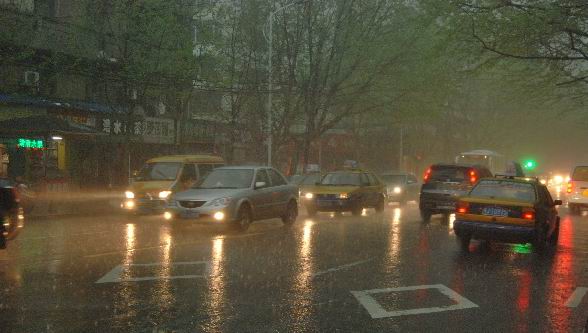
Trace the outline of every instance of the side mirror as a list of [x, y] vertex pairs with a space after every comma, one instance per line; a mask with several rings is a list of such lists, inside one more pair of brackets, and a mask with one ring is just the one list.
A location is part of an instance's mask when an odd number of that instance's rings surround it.
[[266, 187], [266, 182], [256, 182], [255, 185], [255, 189], [263, 188]]
[[563, 201], [559, 199], [558, 199], [554, 201], [554, 206], [559, 206], [563, 205]]

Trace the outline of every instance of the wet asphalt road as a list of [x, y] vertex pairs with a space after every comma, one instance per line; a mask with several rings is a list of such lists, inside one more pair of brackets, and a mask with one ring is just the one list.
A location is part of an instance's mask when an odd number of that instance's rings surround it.
[[216, 226], [195, 225], [187, 228], [173, 229], [157, 216], [132, 218], [121, 215], [29, 221], [23, 233], [0, 256], [0, 332], [389, 332], [445, 332], [478, 331], [507, 332], [581, 332], [588, 315], [588, 299], [582, 298], [582, 287], [588, 287], [588, 216], [570, 218], [565, 208], [561, 208], [562, 221], [559, 245], [552, 252], [540, 255], [533, 252], [532, 247], [472, 241], [469, 253], [460, 251], [451, 228], [438, 218], [426, 225], [421, 224], [415, 204], [404, 207], [388, 206], [383, 215], [370, 211], [363, 217], [321, 215], [312, 219], [301, 216], [294, 226], [286, 228], [277, 220], [254, 224], [247, 233], [241, 234]]

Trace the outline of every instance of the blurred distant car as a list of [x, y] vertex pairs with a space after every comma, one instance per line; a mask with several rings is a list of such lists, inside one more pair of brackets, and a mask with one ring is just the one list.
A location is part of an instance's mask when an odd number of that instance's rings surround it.
[[7, 241], [14, 239], [18, 234], [24, 225], [24, 215], [22, 207], [20, 207], [17, 189], [6, 179], [0, 179], [0, 249], [5, 249], [7, 245]]
[[249, 166], [233, 166], [229, 167], [220, 167], [213, 170], [196, 185], [192, 189], [171, 195], [163, 217], [176, 225], [186, 224], [192, 222], [201, 222], [215, 224], [222, 223], [233, 226], [238, 230], [245, 231], [253, 221], [274, 218], [281, 218], [284, 224], [289, 225], [294, 223], [298, 214], [298, 195], [296, 187], [287, 183], [285, 177], [273, 168]]
[[541, 250], [547, 245], [557, 245], [560, 221], [556, 207], [562, 204], [561, 200], [553, 200], [547, 188], [538, 182], [535, 178], [499, 177], [480, 180], [467, 196], [461, 198], [457, 205], [456, 219], [453, 225], [455, 233], [460, 240], [463, 247], [467, 248], [471, 238], [520, 243], [531, 242], [536, 250]]
[[460, 196], [466, 195], [472, 188], [477, 181], [482, 178], [492, 177], [492, 173], [485, 167], [477, 165], [453, 164], [434, 164], [426, 171], [420, 193], [419, 208], [423, 222], [428, 222], [433, 214], [444, 214], [446, 222], [448, 219], [449, 215], [455, 212], [455, 205]]
[[567, 186], [568, 199], [568, 207], [571, 213], [576, 215], [580, 214], [582, 209], [588, 208], [588, 166], [576, 166], [572, 172], [570, 179]]
[[318, 182], [320, 182], [322, 174], [318, 173], [312, 173], [297, 175], [293, 175], [288, 178], [290, 184], [298, 187], [299, 192], [299, 196], [310, 186], [314, 186]]
[[401, 205], [404, 205], [408, 201], [418, 200], [419, 194], [419, 185], [416, 176], [412, 174], [404, 172], [389, 172], [381, 174], [379, 178], [386, 185], [387, 200], [390, 202], [397, 202]]
[[330, 172], [324, 175], [318, 184], [312, 186], [308, 186], [302, 194], [304, 205], [309, 216], [314, 216], [318, 212], [339, 212], [350, 211], [354, 215], [361, 215], [364, 208], [375, 208], [377, 212], [382, 212], [385, 207], [385, 186], [374, 174], [360, 170], [346, 170], [344, 171]]

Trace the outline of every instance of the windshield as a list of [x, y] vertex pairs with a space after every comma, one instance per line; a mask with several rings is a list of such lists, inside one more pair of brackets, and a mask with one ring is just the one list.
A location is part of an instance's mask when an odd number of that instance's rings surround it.
[[288, 177], [288, 181], [290, 184], [294, 184], [296, 185], [300, 184], [304, 177], [303, 175], [293, 175]]
[[441, 166], [437, 167], [433, 167], [430, 176], [430, 180], [435, 181], [460, 182], [464, 182], [467, 178], [467, 173], [469, 169], [465, 167], [449, 166]]
[[323, 185], [346, 186], [360, 186], [361, 184], [360, 173], [331, 173], [324, 176], [320, 183]]
[[151, 163], [145, 164], [143, 168], [140, 171], [138, 177], [136, 177], [136, 181], [170, 181], [175, 180], [182, 165], [182, 163], [176, 162], [158, 162], [156, 163]]
[[398, 185], [404, 184], [406, 181], [406, 176], [404, 175], [381, 175], [380, 178], [385, 184], [389, 184]]
[[229, 189], [248, 188], [252, 185], [253, 169], [215, 169], [204, 178], [200, 183], [195, 186], [195, 188], [206, 189]]
[[579, 166], [575, 168], [572, 176], [572, 180], [577, 181], [588, 181], [588, 166]]
[[320, 181], [321, 179], [321, 174], [313, 174], [305, 177], [300, 184], [303, 185], [313, 185]]
[[531, 203], [536, 200], [536, 193], [533, 185], [528, 183], [494, 180], [482, 180], [474, 187], [470, 193], [470, 197], [482, 197], [486, 198], [521, 201]]

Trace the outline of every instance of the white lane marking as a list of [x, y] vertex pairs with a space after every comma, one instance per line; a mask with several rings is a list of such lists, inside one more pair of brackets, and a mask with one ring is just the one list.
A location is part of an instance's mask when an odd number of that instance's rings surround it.
[[[199, 278], [207, 278], [211, 270], [211, 265], [209, 261], [192, 261], [188, 262], [175, 262], [167, 264], [168, 263], [148, 263], [140, 264], [118, 265], [99, 279], [96, 283], [110, 283], [133, 282], [156, 280], [186, 279]], [[132, 267], [160, 267], [164, 265], [176, 266], [187, 265], [199, 266], [203, 265], [205, 269], [205, 274], [196, 275], [190, 274], [191, 275], [159, 276], [129, 277], [122, 278], [122, 273]]]
[[[364, 307], [373, 319], [409, 315], [424, 314], [472, 308], [479, 307], [477, 305], [456, 292], [441, 284], [437, 284], [433, 285], [424, 285], [404, 287], [366, 290], [362, 291], [350, 291]], [[436, 289], [453, 301], [457, 303], [449, 306], [437, 307], [419, 308], [404, 310], [387, 311], [370, 295], [381, 293], [400, 292], [405, 291], [424, 290], [426, 289]]]
[[577, 307], [581, 302], [583, 298], [588, 291], [588, 287], [577, 287], [568, 299], [565, 305], [567, 307], [574, 308], [572, 307]]
[[354, 262], [339, 266], [327, 269], [328, 270], [318, 271], [310, 276], [315, 277], [333, 272], [345, 269], [362, 264], [370, 261], [374, 259], [368, 259], [366, 260], [365, 260]]

